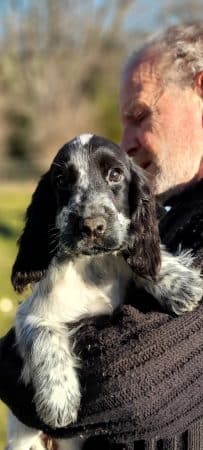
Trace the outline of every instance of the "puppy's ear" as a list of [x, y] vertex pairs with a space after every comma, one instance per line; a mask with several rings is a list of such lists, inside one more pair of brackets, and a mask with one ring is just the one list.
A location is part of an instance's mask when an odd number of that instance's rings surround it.
[[56, 201], [50, 179], [50, 174], [48, 171], [40, 181], [32, 197], [31, 203], [27, 210], [25, 219], [26, 221], [24, 229], [18, 242], [19, 246], [19, 250], [12, 271], [11, 279], [14, 289], [19, 292], [22, 292], [26, 285], [33, 282], [39, 281], [44, 275], [51, 259], [50, 248], [49, 244], [50, 238], [50, 230], [53, 230], [56, 210]]
[[131, 172], [131, 180], [129, 192], [129, 201], [131, 221], [130, 238], [129, 246], [127, 251], [126, 258], [128, 263], [134, 272], [141, 276], [148, 276], [155, 278], [160, 265], [160, 243], [158, 227], [158, 223], [156, 219], [156, 207], [155, 200], [143, 170], [136, 166], [136, 168], [132, 163]]

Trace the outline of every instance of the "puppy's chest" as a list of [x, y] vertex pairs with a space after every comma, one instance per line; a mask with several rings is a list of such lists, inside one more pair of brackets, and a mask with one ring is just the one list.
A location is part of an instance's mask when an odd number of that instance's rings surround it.
[[122, 258], [115, 255], [105, 255], [92, 258], [88, 257], [79, 258], [76, 262], [70, 262], [62, 267], [58, 272], [58, 277], [51, 293], [50, 301], [52, 305], [52, 309], [56, 309], [57, 317], [61, 316], [62, 321], [73, 321], [81, 318], [99, 314], [111, 314], [116, 307], [123, 303], [127, 283], [131, 277], [131, 272], [128, 266]]

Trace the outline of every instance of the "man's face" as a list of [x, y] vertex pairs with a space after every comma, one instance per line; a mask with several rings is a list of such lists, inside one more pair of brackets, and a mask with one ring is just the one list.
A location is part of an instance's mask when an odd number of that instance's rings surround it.
[[121, 146], [134, 160], [138, 164], [145, 169], [154, 177], [156, 176], [156, 193], [159, 194], [169, 190], [174, 187], [180, 187], [191, 180], [197, 175], [203, 153], [202, 104], [201, 99], [191, 87], [183, 89], [179, 86], [171, 83], [163, 88], [163, 80], [159, 77], [164, 76], [158, 69], [158, 64], [147, 58], [127, 70], [122, 81], [120, 102], [121, 120], [123, 129]]

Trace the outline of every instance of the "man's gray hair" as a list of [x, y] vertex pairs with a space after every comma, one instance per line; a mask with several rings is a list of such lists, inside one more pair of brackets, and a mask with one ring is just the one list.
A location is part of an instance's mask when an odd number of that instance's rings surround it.
[[169, 27], [165, 31], [155, 35], [137, 52], [134, 52], [129, 59], [124, 71], [125, 72], [128, 68], [133, 67], [135, 63], [141, 59], [146, 55], [151, 55], [157, 57], [163, 69], [164, 77], [164, 82], [175, 82], [183, 86], [192, 86], [194, 81], [195, 76], [198, 72], [203, 71], [203, 23], [197, 22], [191, 22]]

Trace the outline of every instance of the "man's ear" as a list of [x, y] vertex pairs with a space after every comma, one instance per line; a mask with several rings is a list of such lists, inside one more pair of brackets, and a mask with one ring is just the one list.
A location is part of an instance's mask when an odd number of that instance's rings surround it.
[[11, 280], [15, 290], [19, 292], [23, 291], [26, 285], [33, 282], [39, 281], [44, 275], [52, 258], [50, 244], [50, 232], [53, 232], [53, 228], [55, 225], [56, 201], [50, 179], [50, 172], [47, 172], [40, 181], [32, 197], [32, 199], [26, 213], [26, 223], [21, 236], [18, 242], [19, 246], [17, 257], [12, 270]]
[[203, 156], [202, 159], [201, 159], [198, 173], [197, 178], [199, 180], [203, 179]]
[[[194, 79], [194, 88], [197, 93], [202, 100], [203, 101], [203, 71], [201, 71], [197, 73]], [[201, 159], [199, 169], [197, 174], [195, 178], [198, 180], [202, 179], [203, 177], [203, 155]], [[202, 130], [203, 128], [203, 102], [202, 103]]]
[[194, 78], [194, 88], [198, 95], [203, 99], [203, 71], [201, 71], [197, 73]]
[[131, 173], [131, 181], [129, 191], [129, 199], [131, 222], [131, 240], [126, 255], [126, 260], [136, 274], [142, 276], [148, 276], [155, 278], [160, 265], [160, 241], [158, 227], [158, 223], [156, 217], [156, 208], [155, 199], [142, 169], [132, 164]]

